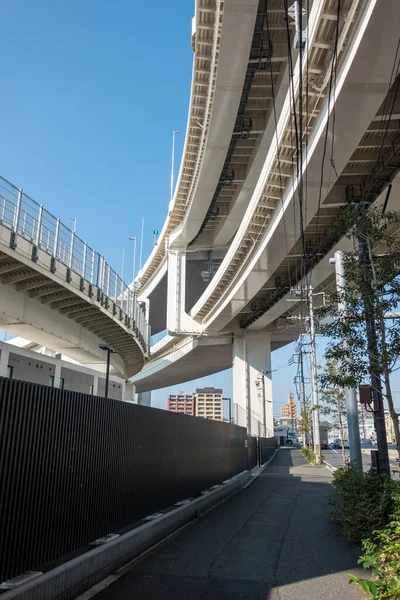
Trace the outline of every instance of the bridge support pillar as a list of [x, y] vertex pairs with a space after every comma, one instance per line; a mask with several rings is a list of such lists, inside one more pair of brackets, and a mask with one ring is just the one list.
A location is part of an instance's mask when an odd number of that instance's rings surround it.
[[61, 359], [58, 359], [55, 365], [54, 380], [54, 387], [56, 388], [60, 388], [61, 386]]
[[122, 400], [126, 402], [132, 402], [134, 401], [135, 391], [135, 386], [131, 383], [129, 381], [125, 381], [123, 385], [122, 396]]
[[151, 391], [146, 391], [148, 392], [144, 392], [138, 393], [138, 397], [137, 404], [144, 406], [151, 406]]
[[169, 334], [176, 335], [180, 334], [184, 335], [201, 332], [201, 326], [188, 315], [185, 310], [186, 280], [186, 252], [183, 250], [170, 250], [168, 253], [168, 273], [167, 296], [167, 330]]
[[235, 424], [247, 427], [248, 433], [252, 435], [267, 436], [273, 436], [272, 380], [271, 375], [271, 341], [269, 333], [259, 332], [246, 333], [242, 336], [235, 336], [233, 346], [233, 395]]
[[0, 355], [0, 376], [3, 377], [7, 377], [8, 375], [9, 350], [6, 348], [2, 347]]

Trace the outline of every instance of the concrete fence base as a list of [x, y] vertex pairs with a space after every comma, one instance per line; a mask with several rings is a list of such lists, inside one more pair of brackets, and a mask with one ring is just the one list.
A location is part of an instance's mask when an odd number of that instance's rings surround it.
[[148, 516], [148, 522], [130, 531], [119, 536], [107, 536], [108, 541], [81, 555], [43, 574], [38, 574], [28, 582], [23, 583], [1, 595], [1, 600], [17, 599], [22, 600], [72, 600], [85, 591], [175, 531], [195, 517], [210, 508], [247, 484], [251, 479], [251, 474], [248, 470], [208, 490], [204, 490], [201, 496], [187, 502], [183, 501], [174, 509], [164, 514], [160, 513]]

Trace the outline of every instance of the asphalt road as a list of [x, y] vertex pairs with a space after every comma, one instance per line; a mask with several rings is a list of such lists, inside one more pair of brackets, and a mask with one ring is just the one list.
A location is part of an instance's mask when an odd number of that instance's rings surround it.
[[217, 509], [198, 519], [175, 538], [136, 564], [106, 587], [99, 584], [97, 591], [84, 594], [79, 600], [128, 600], [142, 598], [149, 600], [296, 600], [361, 600], [363, 593], [350, 587], [348, 581], [348, 572], [363, 575], [363, 571], [356, 563], [361, 550], [338, 537], [338, 529], [329, 519], [327, 501], [332, 489], [330, 484], [331, 474], [325, 466], [315, 467], [309, 464], [298, 449], [283, 448], [252, 484], [229, 499]]
[[[342, 449], [336, 450], [322, 450], [322, 453], [325, 458], [326, 462], [334, 467], [338, 468], [343, 466]], [[365, 471], [369, 471], [371, 467], [371, 450], [376, 450], [378, 447], [370, 445], [370, 446], [364, 445], [366, 446], [362, 446], [363, 470]], [[392, 470], [400, 470], [400, 466], [395, 460], [398, 455], [395, 449], [391, 448], [389, 451], [389, 458]], [[349, 459], [349, 450], [345, 450], [346, 455]]]

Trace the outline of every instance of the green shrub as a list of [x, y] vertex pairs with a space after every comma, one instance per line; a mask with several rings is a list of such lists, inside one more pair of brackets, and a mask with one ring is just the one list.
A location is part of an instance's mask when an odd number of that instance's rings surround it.
[[[317, 465], [316, 458], [316, 456], [314, 452], [311, 448], [306, 447], [302, 447], [301, 450], [302, 453], [307, 460], [314, 465]], [[323, 458], [325, 457], [321, 456], [321, 460], [323, 460]]]
[[336, 494], [331, 499], [329, 503], [332, 508], [331, 517], [342, 526], [341, 535], [351, 542], [361, 544], [362, 540], [370, 537], [375, 530], [383, 529], [389, 520], [389, 515], [393, 512], [395, 501], [395, 493], [400, 487], [386, 476], [378, 476], [363, 472], [351, 466], [347, 466], [337, 470], [334, 474], [332, 482], [336, 490]]
[[349, 574], [350, 582], [361, 587], [375, 599], [380, 600], [392, 600], [400, 598], [400, 490], [393, 490], [394, 510], [387, 525], [381, 530], [375, 531], [371, 537], [362, 542], [363, 553], [358, 562], [362, 564], [365, 569], [371, 569], [374, 576], [374, 580], [361, 579]]

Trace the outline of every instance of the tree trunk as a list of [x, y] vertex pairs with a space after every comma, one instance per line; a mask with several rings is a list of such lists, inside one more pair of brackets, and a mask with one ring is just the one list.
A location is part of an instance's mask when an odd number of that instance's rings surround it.
[[343, 466], [346, 466], [347, 462], [346, 459], [346, 455], [344, 445], [344, 439], [343, 428], [342, 415], [340, 409], [340, 402], [338, 399], [338, 414], [339, 426], [341, 443]]
[[380, 319], [380, 325], [381, 337], [383, 353], [383, 359], [382, 363], [385, 383], [387, 403], [388, 402], [390, 416], [392, 420], [395, 435], [396, 447], [400, 459], [400, 439], [399, 416], [396, 412], [394, 406], [392, 393], [391, 389], [390, 378], [390, 371], [388, 363], [385, 326], [383, 316]]

